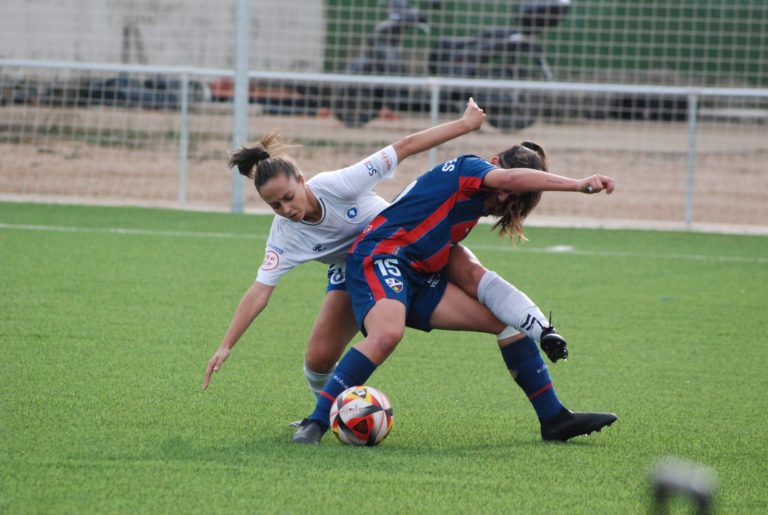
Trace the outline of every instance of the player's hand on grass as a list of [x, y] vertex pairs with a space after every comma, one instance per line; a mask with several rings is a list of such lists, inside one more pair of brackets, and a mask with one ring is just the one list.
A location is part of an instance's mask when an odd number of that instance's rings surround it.
[[219, 348], [217, 351], [209, 361], [206, 369], [203, 387], [205, 391], [209, 385], [214, 372], [218, 372], [221, 366], [229, 356], [230, 350], [226, 348]]
[[605, 190], [607, 194], [611, 194], [614, 190], [614, 180], [607, 176], [596, 174], [580, 180], [578, 190], [583, 193], [590, 194], [598, 193]]
[[476, 103], [471, 96], [468, 101], [467, 106], [461, 119], [469, 126], [470, 130], [477, 130], [482, 126], [485, 120], [486, 116], [483, 110]]

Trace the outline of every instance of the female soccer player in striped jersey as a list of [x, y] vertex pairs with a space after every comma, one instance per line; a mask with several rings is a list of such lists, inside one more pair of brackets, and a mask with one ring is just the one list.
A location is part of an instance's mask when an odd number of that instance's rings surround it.
[[[207, 388], [213, 375], [229, 357], [231, 349], [266, 306], [281, 276], [295, 266], [314, 260], [329, 264], [327, 292], [309, 338], [305, 360], [304, 371], [311, 390], [318, 395], [346, 346], [358, 331], [345, 285], [345, 260], [350, 246], [360, 232], [389, 204], [372, 190], [381, 179], [391, 178], [397, 165], [410, 156], [480, 128], [485, 118], [483, 111], [470, 99], [462, 118], [408, 136], [347, 168], [319, 174], [306, 181], [293, 160], [284, 153], [285, 148], [273, 132], [253, 148], [242, 148], [231, 157], [230, 164], [252, 179], [260, 195], [276, 213], [267, 241], [265, 256], [255, 281], [242, 298], [222, 342], [207, 365], [203, 387]], [[458, 245], [451, 250], [451, 271], [447, 276], [475, 298], [481, 278], [487, 285], [487, 301], [502, 324], [486, 310], [485, 321], [502, 339], [517, 334], [517, 330], [505, 326], [523, 327], [525, 332], [541, 342], [552, 360], [567, 357], [566, 344], [530, 299], [496, 274], [485, 269], [469, 251]]]
[[[548, 173], [544, 150], [536, 144], [524, 142], [494, 156], [488, 161], [472, 155], [464, 155], [437, 166], [417, 179], [386, 209], [373, 220], [353, 245], [346, 263], [347, 285], [356, 320], [365, 337], [345, 354], [318, 399], [315, 410], [302, 424], [292, 439], [296, 443], [319, 443], [329, 424], [328, 415], [332, 401], [345, 388], [364, 384], [393, 351], [402, 338], [406, 326], [427, 329], [435, 328], [472, 331], [488, 331], [487, 309], [465, 292], [444, 280], [441, 273], [448, 263], [452, 248], [468, 234], [482, 215], [499, 216], [496, 226], [504, 234], [523, 237], [522, 222], [539, 201], [543, 191], [612, 192], [615, 184], [610, 177], [598, 175], [576, 180]], [[617, 420], [612, 413], [573, 413], [563, 406], [555, 394], [549, 374], [534, 342], [530, 337], [518, 335], [498, 341], [505, 364], [536, 410], [543, 440], [563, 440], [597, 431]], [[482, 279], [477, 287], [478, 298], [486, 301], [489, 286]], [[494, 301], [485, 303], [494, 311]]]

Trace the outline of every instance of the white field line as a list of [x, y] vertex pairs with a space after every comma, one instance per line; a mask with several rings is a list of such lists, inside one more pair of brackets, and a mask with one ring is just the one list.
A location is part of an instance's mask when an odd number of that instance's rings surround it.
[[541, 248], [515, 248], [503, 246], [483, 245], [472, 245], [471, 249], [481, 250], [495, 252], [509, 252], [511, 251], [529, 253], [558, 254], [564, 254], [570, 256], [602, 257], [635, 258], [665, 259], [674, 260], [702, 261], [746, 263], [768, 264], [768, 257], [721, 256], [716, 255], [696, 254], [654, 253], [632, 252], [610, 251], [583, 251], [576, 249], [564, 249], [560, 246]]
[[[626, 229], [656, 231], [666, 231], [768, 236], [768, 224], [759, 225], [751, 224], [694, 223], [688, 226], [683, 222], [644, 220], [611, 219], [580, 217], [562, 217], [543, 215], [534, 212], [525, 220], [526, 227], [590, 228], [595, 229]], [[175, 201], [148, 201], [144, 202], [133, 200], [122, 202], [118, 199], [96, 199], [81, 197], [60, 197], [53, 195], [17, 195], [0, 192], [0, 202], [57, 204], [55, 205], [75, 205], [120, 206], [168, 209], [182, 211], [228, 213], [231, 209], [222, 206], [190, 205], [180, 205]], [[246, 214], [267, 215], [275, 215], [270, 208], [256, 206], [243, 209]], [[482, 217], [479, 222], [483, 224], [491, 224], [495, 222], [494, 217]]]
[[83, 233], [98, 233], [128, 235], [192, 238], [209, 238], [232, 239], [257, 240], [266, 240], [267, 235], [208, 232], [174, 231], [143, 229], [117, 228], [98, 228], [66, 226], [12, 224], [0, 223], [0, 229], [36, 231], [62, 232]]
[[[585, 251], [576, 249], [570, 246], [561, 245], [544, 248], [522, 248], [509, 245], [493, 245], [473, 244], [471, 249], [495, 252], [511, 252], [553, 254], [561, 254], [569, 256], [602, 257], [663, 259], [676, 260], [745, 263], [768, 264], [768, 257], [725, 256], [701, 254], [653, 253], [614, 251]], [[94, 233], [162, 237], [229, 239], [252, 240], [266, 240], [267, 235], [211, 232], [173, 231], [145, 229], [115, 228], [99, 228], [67, 226], [15, 224], [0, 223], [0, 229], [13, 230], [82, 233]]]

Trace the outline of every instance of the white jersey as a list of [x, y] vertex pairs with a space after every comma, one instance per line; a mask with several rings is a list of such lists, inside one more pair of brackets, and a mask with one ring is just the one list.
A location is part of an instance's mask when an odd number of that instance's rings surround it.
[[302, 263], [315, 260], [331, 265], [343, 265], [350, 247], [354, 241], [364, 229], [389, 203], [372, 191], [374, 186], [382, 179], [393, 177], [397, 163], [397, 156], [393, 146], [389, 146], [351, 166], [337, 171], [319, 173], [305, 183], [317, 199], [322, 211], [321, 219], [317, 223], [295, 222], [280, 216], [274, 218], [267, 241], [264, 260], [258, 272], [256, 281], [269, 286], [275, 286], [284, 273]]

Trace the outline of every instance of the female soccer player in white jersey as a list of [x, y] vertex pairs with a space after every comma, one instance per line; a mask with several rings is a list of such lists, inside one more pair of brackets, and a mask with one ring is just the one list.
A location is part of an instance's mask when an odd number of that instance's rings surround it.
[[[380, 180], [392, 177], [398, 164], [411, 156], [480, 128], [486, 116], [471, 98], [467, 107], [461, 118], [405, 137], [349, 167], [340, 170], [321, 173], [306, 181], [293, 160], [286, 155], [276, 133], [270, 134], [254, 147], [241, 149], [232, 155], [229, 165], [238, 167], [241, 173], [253, 179], [260, 195], [276, 213], [267, 241], [265, 256], [255, 281], [242, 298], [221, 344], [206, 366], [203, 389], [207, 388], [212, 378], [230, 354], [231, 349], [266, 306], [281, 276], [297, 265], [314, 260], [328, 264], [328, 290], [310, 335], [305, 360], [304, 371], [311, 390], [317, 395], [323, 388], [341, 354], [358, 330], [345, 284], [345, 260], [350, 246], [367, 225], [389, 204], [373, 192], [373, 188]], [[457, 244], [452, 250], [446, 277], [473, 298], [478, 298], [478, 285], [483, 281], [484, 301], [496, 317], [487, 312], [488, 325], [500, 321], [509, 326], [498, 335], [500, 339], [512, 337], [520, 330], [541, 343], [542, 347], [552, 361], [567, 357], [566, 341], [557, 333], [534, 303], [524, 294], [496, 274], [485, 269], [468, 250]]]

